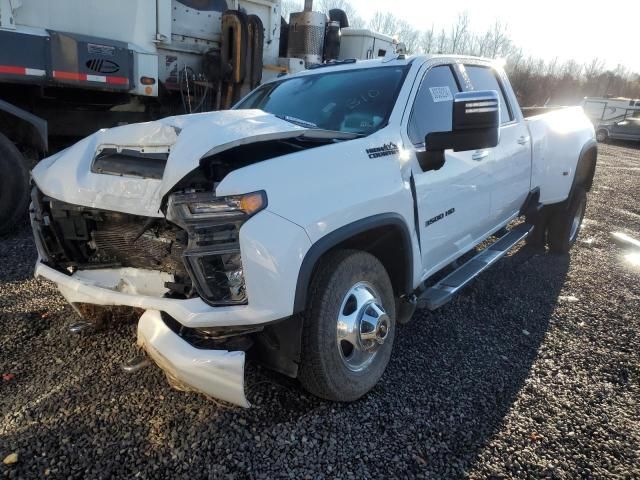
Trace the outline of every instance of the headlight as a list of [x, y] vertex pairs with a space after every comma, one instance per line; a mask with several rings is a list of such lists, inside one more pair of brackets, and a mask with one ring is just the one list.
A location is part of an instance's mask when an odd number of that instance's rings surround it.
[[[212, 193], [197, 193], [177, 194], [172, 196], [173, 202], [173, 208], [180, 211], [174, 212], [181, 217], [190, 220], [197, 220], [213, 218], [222, 219], [226, 219], [246, 216], [249, 217], [257, 213], [266, 207], [267, 201], [265, 192], [256, 192], [244, 195], [223, 197], [217, 197]], [[172, 203], [170, 198], [169, 207], [171, 211]]]
[[239, 241], [240, 227], [252, 216], [267, 207], [267, 198], [265, 192], [257, 192], [239, 196], [217, 197], [212, 193], [181, 193], [171, 195], [168, 202], [167, 219], [187, 231], [189, 238], [188, 246], [184, 253], [185, 262], [198, 292], [207, 303], [213, 306], [243, 304], [247, 303], [246, 290]]

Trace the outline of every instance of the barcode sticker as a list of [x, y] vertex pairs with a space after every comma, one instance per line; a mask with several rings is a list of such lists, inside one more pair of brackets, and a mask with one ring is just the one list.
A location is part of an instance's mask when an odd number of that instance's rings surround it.
[[449, 101], [453, 101], [453, 97], [449, 87], [447, 85], [442, 87], [430, 87], [429, 89], [431, 93], [432, 98], [435, 103]]

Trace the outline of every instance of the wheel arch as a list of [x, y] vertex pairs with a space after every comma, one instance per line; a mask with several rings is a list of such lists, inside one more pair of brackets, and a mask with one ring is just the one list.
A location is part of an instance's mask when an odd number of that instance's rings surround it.
[[584, 186], [586, 191], [589, 192], [592, 187], [595, 174], [598, 150], [598, 143], [594, 140], [589, 140], [583, 147], [580, 153], [572, 186], [571, 193], [580, 185]]
[[299, 273], [296, 288], [294, 304], [294, 313], [300, 313], [306, 308], [308, 290], [315, 271], [322, 258], [328, 253], [336, 249], [355, 249], [369, 252], [379, 259], [389, 274], [396, 296], [410, 294], [413, 290], [413, 254], [411, 236], [409, 228], [403, 217], [396, 213], [384, 213], [362, 219], [339, 228], [318, 240], [308, 251], [303, 260]]

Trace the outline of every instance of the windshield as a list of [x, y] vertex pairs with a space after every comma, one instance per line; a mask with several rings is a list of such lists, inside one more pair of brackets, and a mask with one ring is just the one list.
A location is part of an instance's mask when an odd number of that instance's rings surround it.
[[387, 67], [328, 72], [291, 78], [264, 85], [258, 88], [235, 108], [242, 109], [260, 109], [291, 122], [310, 128], [315, 127], [328, 130], [367, 135], [383, 127], [388, 120], [407, 71], [407, 66]]

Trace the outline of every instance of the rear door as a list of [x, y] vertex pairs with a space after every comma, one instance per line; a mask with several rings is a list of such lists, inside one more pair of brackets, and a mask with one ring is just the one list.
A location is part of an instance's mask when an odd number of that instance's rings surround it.
[[518, 107], [509, 88], [506, 79], [500, 77], [497, 71], [489, 66], [471, 65], [459, 65], [458, 70], [467, 91], [478, 90], [493, 90], [498, 92], [501, 106], [500, 142], [493, 155], [484, 160], [490, 179], [491, 201], [491, 219], [493, 225], [498, 226], [508, 221], [518, 214], [530, 191], [531, 185], [531, 140], [528, 128], [522, 117]]
[[423, 75], [404, 132], [409, 141], [404, 144], [412, 144], [412, 187], [415, 191], [418, 216], [416, 227], [420, 236], [424, 269], [426, 274], [438, 270], [473, 247], [491, 229], [490, 210], [490, 177], [488, 168], [493, 154], [493, 149], [480, 151], [456, 152], [449, 150], [445, 152], [446, 162], [439, 171], [423, 171], [418, 162], [418, 155], [424, 151], [424, 142], [426, 134], [433, 132], [450, 131], [452, 127], [452, 107], [454, 95], [460, 91], [460, 86], [455, 76], [451, 65], [442, 65], [431, 68]]

